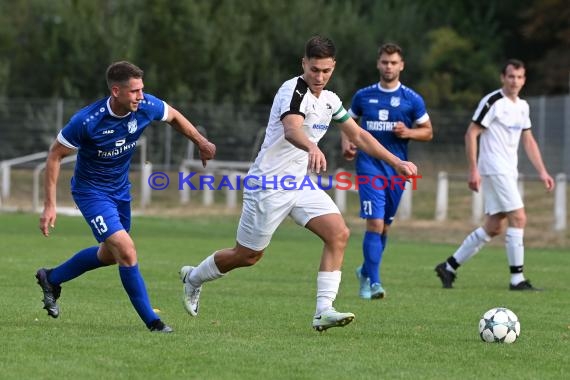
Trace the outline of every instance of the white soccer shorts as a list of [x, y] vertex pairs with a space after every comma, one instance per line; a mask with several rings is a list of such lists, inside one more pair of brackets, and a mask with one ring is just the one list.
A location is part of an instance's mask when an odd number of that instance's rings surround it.
[[524, 205], [519, 190], [518, 191], [517, 175], [512, 175], [499, 174], [495, 175], [485, 175], [481, 176], [482, 180], [482, 189], [484, 201], [485, 214], [492, 215], [503, 212], [504, 213], [516, 210], [524, 207]]
[[261, 190], [245, 190], [243, 197], [243, 208], [237, 232], [237, 242], [243, 246], [256, 251], [261, 251], [269, 245], [272, 235], [289, 214], [298, 225], [305, 226], [312, 218], [328, 214], [340, 214], [339, 209], [327, 193], [315, 186], [315, 190], [305, 187], [299, 190], [275, 190], [271, 189]]

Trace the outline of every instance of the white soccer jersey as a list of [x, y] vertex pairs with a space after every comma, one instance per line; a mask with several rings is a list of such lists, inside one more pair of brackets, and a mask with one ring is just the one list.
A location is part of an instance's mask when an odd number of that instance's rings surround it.
[[478, 166], [481, 175], [518, 173], [518, 148], [522, 131], [531, 127], [531, 123], [529, 115], [529, 105], [525, 100], [518, 98], [514, 101], [505, 96], [501, 90], [497, 90], [482, 98], [473, 116], [472, 121], [486, 129], [480, 135]]
[[346, 120], [349, 116], [338, 96], [331, 91], [323, 90], [317, 99], [311, 92], [303, 78], [299, 76], [284, 82], [275, 96], [272, 106], [264, 141], [254, 163], [251, 167], [248, 174], [257, 177], [260, 181], [251, 181], [261, 185], [261, 180], [265, 178], [264, 188], [275, 188], [272, 182], [275, 177], [280, 182], [285, 175], [292, 181], [300, 182], [307, 173], [308, 161], [308, 153], [296, 147], [285, 139], [282, 119], [289, 114], [297, 114], [304, 117], [303, 130], [311, 142], [317, 143], [325, 134], [332, 120], [342, 122]]

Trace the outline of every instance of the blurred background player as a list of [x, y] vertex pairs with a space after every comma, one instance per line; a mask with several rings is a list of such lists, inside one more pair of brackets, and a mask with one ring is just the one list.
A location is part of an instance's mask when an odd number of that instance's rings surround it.
[[[431, 122], [422, 97], [414, 91], [399, 82], [400, 74], [404, 69], [403, 53], [401, 47], [393, 43], [386, 43], [378, 49], [377, 65], [380, 75], [380, 81], [357, 91], [352, 100], [352, 104], [348, 112], [356, 119], [360, 119], [360, 126], [371, 134], [392, 153], [403, 160], [407, 160], [408, 140], [427, 141], [432, 139], [433, 134]], [[366, 220], [366, 230], [363, 241], [363, 264], [356, 269], [356, 275], [359, 281], [359, 296], [364, 299], [382, 299], [386, 294], [380, 276], [380, 269], [387, 242], [388, 230], [395, 217], [403, 191], [400, 186], [385, 186], [382, 180], [371, 181], [374, 176], [380, 176], [389, 180], [398, 174], [393, 167], [361, 150], [356, 151], [356, 147], [344, 133], [342, 139], [343, 156], [350, 160], [356, 156], [356, 175], [369, 177], [369, 183], [359, 186], [360, 216]]]
[[50, 148], [46, 164], [44, 209], [40, 221], [40, 230], [47, 238], [50, 228], [54, 228], [56, 219], [56, 188], [62, 158], [77, 152], [77, 160], [71, 184], [73, 198], [99, 244], [82, 250], [60, 265], [51, 269], [42, 268], [37, 271], [36, 277], [43, 292], [44, 307], [50, 316], [57, 318], [60, 312], [57, 302], [61, 292], [61, 284], [77, 277], [90, 270], [117, 263], [123, 286], [139, 316], [151, 331], [162, 332], [172, 332], [171, 328], [162, 322], [151, 306], [144, 281], [139, 269], [135, 245], [129, 233], [131, 222], [129, 167], [139, 138], [147, 126], [154, 120], [165, 121], [197, 145], [204, 164], [215, 155], [215, 146], [200, 134], [192, 124], [179, 112], [160, 99], [143, 92], [143, 70], [128, 62], [122, 61], [111, 64], [105, 72], [110, 95], [78, 111], [60, 132]]
[[[298, 224], [308, 229], [318, 236], [324, 242], [317, 279], [316, 308], [312, 324], [313, 328], [320, 331], [333, 327], [345, 326], [355, 318], [353, 313], [336, 311], [333, 305], [339, 289], [344, 252], [349, 236], [349, 231], [336, 205], [326, 193], [310, 180], [313, 185], [285, 189], [278, 186], [281, 180], [286, 177], [291, 179], [290, 183], [306, 183], [308, 171], [315, 173], [326, 171], [326, 160], [317, 143], [325, 134], [332, 120], [362, 149], [380, 159], [386, 160], [403, 175], [416, 175], [417, 169], [413, 163], [401, 160], [386, 149], [357, 125], [344, 108], [340, 99], [335, 93], [324, 89], [332, 75], [336, 64], [336, 48], [331, 39], [317, 35], [307, 41], [302, 62], [303, 74], [284, 82], [275, 95], [263, 144], [247, 175], [259, 178], [258, 189], [244, 189], [242, 212], [238, 227], [235, 247], [215, 251], [197, 266], [182, 266], [180, 273], [184, 294], [184, 306], [193, 317], [198, 314], [200, 295], [203, 283], [217, 279], [234, 269], [253, 265], [259, 261], [279, 225], [289, 216]], [[263, 180], [277, 178], [272, 182]]]
[[479, 251], [493, 237], [504, 232], [506, 223], [505, 245], [511, 276], [509, 289], [517, 291], [523, 290], [537, 290], [523, 275], [524, 255], [523, 235], [526, 222], [526, 215], [523, 202], [517, 186], [518, 170], [518, 147], [521, 140], [525, 151], [548, 191], [554, 189], [554, 181], [545, 168], [538, 145], [532, 135], [528, 103], [518, 96], [526, 80], [524, 63], [512, 58], [504, 66], [501, 73], [502, 88], [489, 93], [480, 101], [465, 135], [466, 153], [469, 167], [468, 186], [473, 191], [482, 191], [484, 195], [485, 223], [468, 235], [455, 253], [444, 262], [436, 266], [435, 270], [444, 288], [451, 288], [456, 276], [457, 269]]

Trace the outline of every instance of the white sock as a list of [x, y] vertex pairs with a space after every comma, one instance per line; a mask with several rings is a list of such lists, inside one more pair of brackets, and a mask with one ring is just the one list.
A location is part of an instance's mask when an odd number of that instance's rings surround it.
[[[507, 256], [511, 272], [511, 283], [515, 285], [525, 280], [523, 273], [524, 257], [524, 244], [523, 242], [524, 230], [520, 228], [508, 227], [505, 236], [505, 244]], [[512, 273], [513, 269], [517, 273]]]
[[209, 256], [202, 261], [198, 266], [193, 269], [188, 279], [191, 285], [197, 287], [201, 286], [204, 282], [211, 281], [220, 278], [226, 274], [221, 273], [215, 263], [214, 257], [217, 252], [215, 252]]
[[[491, 238], [485, 231], [482, 227], [479, 227], [466, 237], [460, 247], [456, 251], [453, 255], [458, 264], [462, 265], [477, 253], [485, 244], [491, 240]], [[448, 263], [445, 268], [455, 273], [455, 271]]]
[[317, 292], [316, 313], [317, 315], [324, 311], [329, 309], [333, 307], [332, 305], [337, 295], [341, 280], [341, 271], [325, 272], [319, 270], [317, 277]]

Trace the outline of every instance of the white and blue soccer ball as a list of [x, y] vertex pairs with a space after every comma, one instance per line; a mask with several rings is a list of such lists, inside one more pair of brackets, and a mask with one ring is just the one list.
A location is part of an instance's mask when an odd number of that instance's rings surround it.
[[496, 307], [485, 312], [479, 322], [479, 331], [481, 339], [485, 342], [492, 343], [514, 343], [520, 335], [521, 327], [517, 315], [507, 308], [503, 307]]

